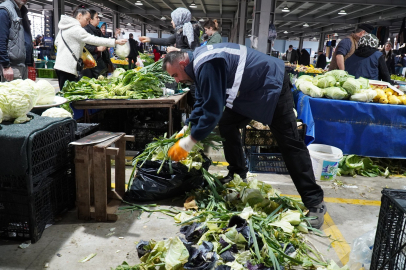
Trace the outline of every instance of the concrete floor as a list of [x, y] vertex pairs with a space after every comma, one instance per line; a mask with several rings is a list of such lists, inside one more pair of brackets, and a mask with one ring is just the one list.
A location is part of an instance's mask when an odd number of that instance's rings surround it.
[[[113, 268], [125, 261], [131, 265], [137, 263], [138, 259], [134, 242], [141, 240], [159, 239], [179, 235], [179, 227], [175, 225], [172, 218], [160, 213], [154, 213], [149, 217], [145, 213], [138, 218], [140, 212], [127, 212], [121, 213], [117, 222], [109, 222], [103, 223], [78, 221], [76, 217], [76, 211], [72, 210], [62, 216], [60, 220], [45, 230], [40, 240], [25, 249], [17, 248], [22, 242], [0, 240], [0, 269], [44, 269], [45, 264], [49, 264], [49, 269], [108, 269]], [[327, 235], [331, 235], [339, 241], [333, 243], [327, 238], [309, 235], [309, 239], [324, 255], [325, 259], [333, 259], [339, 264], [347, 262], [351, 244], [354, 239], [376, 227], [379, 211], [380, 191], [385, 187], [401, 189], [405, 189], [405, 179], [393, 177], [386, 179], [380, 177], [374, 178], [359, 177], [339, 177], [338, 180], [344, 183], [344, 187], [335, 185], [334, 182], [319, 182], [325, 192], [325, 199], [328, 209], [328, 215], [322, 229]], [[257, 179], [271, 184], [284, 194], [297, 195], [297, 191], [288, 175], [265, 174], [257, 174]], [[157, 204], [164, 206], [174, 205], [178, 206], [182, 205], [182, 201], [164, 201]], [[226, 166], [212, 166], [211, 171], [226, 174]], [[93, 252], [98, 254], [89, 261], [84, 263], [77, 262]], [[111, 228], [115, 228], [114, 234], [109, 235]], [[131, 169], [127, 166], [127, 180]], [[340, 201], [336, 198], [345, 199]]]

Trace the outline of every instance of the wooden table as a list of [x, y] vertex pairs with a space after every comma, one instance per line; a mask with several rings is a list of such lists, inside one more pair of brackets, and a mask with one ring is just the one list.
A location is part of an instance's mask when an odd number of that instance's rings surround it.
[[180, 109], [185, 109], [187, 106], [187, 97], [186, 99], [187, 92], [183, 93], [174, 95], [168, 97], [164, 97], [152, 99], [142, 99], [138, 100], [134, 99], [129, 99], [125, 100], [121, 99], [95, 100], [82, 100], [73, 102], [72, 104], [75, 109], [84, 109], [85, 111], [84, 117], [86, 123], [90, 122], [89, 115], [86, 110], [89, 109], [116, 109], [131, 108], [135, 109], [140, 108], [168, 108], [169, 112], [168, 123], [168, 133], [170, 137], [173, 133], [173, 126], [172, 111], [176, 106]]

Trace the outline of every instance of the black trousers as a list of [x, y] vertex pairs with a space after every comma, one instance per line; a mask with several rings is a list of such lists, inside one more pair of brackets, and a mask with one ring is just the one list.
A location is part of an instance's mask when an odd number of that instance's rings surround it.
[[59, 70], [55, 70], [58, 78], [58, 81], [60, 90], [62, 90], [63, 87], [65, 83], [65, 81], [77, 81], [77, 76], [73, 74], [69, 73]]
[[129, 69], [131, 69], [135, 68], [137, 60], [137, 57], [133, 58], [128, 57]]
[[[313, 171], [309, 152], [304, 142], [299, 139], [295, 115], [293, 111], [293, 96], [290, 89], [290, 83], [289, 76], [285, 73], [284, 81], [282, 91], [277, 104], [270, 129], [276, 140], [290, 175], [306, 207], [312, 207], [317, 205], [323, 201], [323, 191], [320, 186], [316, 183]], [[225, 158], [229, 164], [228, 169], [231, 173], [236, 173], [241, 175], [246, 174], [247, 171], [241, 139], [240, 129], [247, 125], [252, 119], [237, 113], [230, 109], [226, 108], [219, 123], [219, 130], [221, 135], [225, 140], [223, 143]]]

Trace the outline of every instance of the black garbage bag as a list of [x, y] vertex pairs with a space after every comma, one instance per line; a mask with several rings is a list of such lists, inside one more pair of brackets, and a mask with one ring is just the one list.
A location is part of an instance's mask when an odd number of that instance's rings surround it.
[[[131, 202], [148, 201], [155, 201], [169, 198], [185, 194], [185, 192], [201, 187], [204, 183], [204, 179], [201, 171], [193, 168], [189, 172], [189, 168], [179, 162], [172, 162], [170, 169], [169, 161], [166, 161], [158, 175], [157, 172], [163, 161], [146, 161], [141, 168], [142, 161], [137, 166], [137, 172], [134, 178], [130, 189], [126, 192], [124, 200]], [[202, 167], [207, 170], [211, 164], [211, 160], [201, 152], [204, 161]]]

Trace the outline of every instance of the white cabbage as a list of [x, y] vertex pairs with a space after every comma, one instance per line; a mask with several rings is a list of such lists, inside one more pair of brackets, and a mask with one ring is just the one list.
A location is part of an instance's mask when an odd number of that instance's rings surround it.
[[374, 90], [370, 89], [368, 90], [363, 90], [359, 93], [357, 93], [351, 96], [350, 99], [350, 100], [362, 102], [372, 102], [375, 97], [377, 94], [378, 93]]
[[68, 117], [72, 118], [72, 114], [70, 113], [66, 110], [62, 108], [50, 108], [43, 112], [41, 116], [54, 117]]
[[14, 80], [14, 81], [2, 83], [0, 85], [0, 108], [3, 113], [3, 121], [9, 121], [14, 119], [14, 123], [21, 123], [31, 120], [26, 115], [35, 105], [38, 98], [38, 94], [32, 85], [31, 80]]
[[128, 42], [123, 45], [120, 45], [118, 44], [117, 43], [115, 52], [118, 57], [122, 59], [125, 59], [130, 53], [130, 47]]
[[41, 105], [52, 104], [54, 100], [55, 96], [55, 91], [54, 87], [47, 81], [45, 80], [40, 80], [35, 84], [35, 88], [37, 91], [39, 96], [36, 104], [39, 105]]

